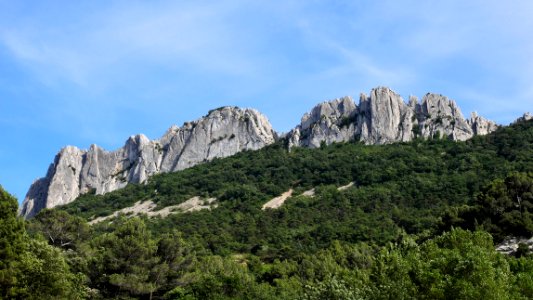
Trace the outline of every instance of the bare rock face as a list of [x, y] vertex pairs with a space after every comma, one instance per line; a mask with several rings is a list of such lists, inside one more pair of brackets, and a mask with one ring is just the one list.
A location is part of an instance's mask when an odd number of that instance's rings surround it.
[[387, 88], [380, 87], [372, 90], [369, 97], [363, 94], [361, 95], [358, 112], [357, 125], [358, 130], [356, 133], [360, 140], [368, 144], [384, 144], [399, 141], [410, 141], [412, 134], [412, 126], [411, 122], [405, 122], [406, 119], [410, 120], [414, 113], [405, 103], [403, 99], [398, 94]]
[[289, 145], [316, 148], [323, 142], [330, 144], [334, 142], [340, 142], [349, 140], [353, 137], [355, 130], [353, 119], [355, 117], [356, 107], [354, 101], [349, 97], [345, 97], [328, 102], [324, 102], [314, 107], [311, 112], [304, 115], [301, 120], [301, 124], [299, 125], [289, 133]]
[[496, 130], [498, 127], [498, 125], [492, 121], [486, 119], [482, 117], [477, 115], [478, 114], [474, 112], [471, 114], [471, 118], [466, 122], [470, 125], [473, 130], [475, 135], [485, 135]]
[[165, 152], [161, 166], [163, 172], [168, 172], [180, 170], [190, 167], [198, 163], [218, 157], [225, 157], [244, 150], [257, 150], [275, 141], [275, 134], [267, 118], [256, 111], [251, 109], [241, 110], [234, 108], [225, 107], [210, 112], [208, 116], [191, 123], [187, 123], [181, 128], [175, 128], [173, 132], [169, 132], [163, 137], [169, 142], [163, 145], [163, 149], [169, 148]]
[[275, 142], [276, 135], [267, 118], [254, 110], [231, 107], [224, 107], [212, 111], [206, 116], [194, 122], [187, 122], [180, 128], [176, 126], [171, 127], [161, 139], [152, 141], [142, 134], [130, 137], [122, 148], [109, 152], [95, 145], [84, 151], [72, 146], [65, 147], [57, 155], [46, 176], [34, 182], [30, 188], [22, 205], [21, 214], [25, 217], [31, 217], [44, 208], [49, 208], [71, 202], [80, 195], [93, 190], [99, 195], [122, 188], [129, 183], [142, 183], [154, 174], [180, 170], [217, 157], [226, 157], [244, 150], [255, 150]]
[[533, 117], [529, 112], [525, 112], [527, 113], [524, 113], [522, 117], [520, 117], [512, 123], [523, 122], [528, 121], [533, 119]]
[[522, 244], [527, 247], [529, 251], [533, 250], [533, 237], [528, 239], [527, 238], [511, 237], [507, 237], [504, 241], [497, 245], [496, 246], [496, 251], [508, 255], [515, 255], [518, 251], [520, 244]]
[[[416, 97], [411, 96], [407, 104], [402, 97], [387, 87], [379, 87], [372, 90], [369, 96], [361, 94], [358, 106], [348, 97], [323, 103], [317, 106], [308, 114], [304, 115], [301, 124], [287, 134], [289, 147], [300, 146], [316, 147], [323, 143], [341, 142], [354, 140], [369, 144], [382, 144], [411, 141], [415, 138], [445, 138], [462, 141], [470, 138], [475, 135], [482, 135], [487, 134], [497, 129], [497, 125], [493, 122], [474, 114], [466, 121], [455, 102], [442, 95], [429, 93], [425, 95], [420, 103]], [[350, 110], [341, 109], [346, 107]]]

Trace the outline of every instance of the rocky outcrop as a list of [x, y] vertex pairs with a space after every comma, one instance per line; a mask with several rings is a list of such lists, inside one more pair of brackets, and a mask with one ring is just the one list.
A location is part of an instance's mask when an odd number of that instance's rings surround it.
[[[22, 205], [21, 214], [26, 217], [31, 217], [41, 209], [69, 203], [81, 194], [91, 191], [102, 194], [119, 189], [130, 183], [142, 183], [154, 174], [181, 170], [216, 157], [226, 157], [243, 150], [256, 150], [274, 142], [277, 136], [266, 117], [254, 110], [224, 107], [209, 112], [207, 116], [193, 122], [187, 122], [181, 127], [173, 126], [158, 140], [150, 140], [144, 135], [131, 136], [122, 148], [109, 152], [95, 145], [84, 151], [70, 145], [59, 152], [44, 178], [39, 179], [32, 184]], [[361, 94], [358, 106], [350, 96], [319, 104], [301, 118], [301, 123], [285, 135], [289, 147], [300, 146], [313, 148], [336, 142], [359, 141], [368, 144], [382, 144], [411, 141], [415, 138], [447, 138], [453, 140], [466, 140], [475, 135], [482, 135], [494, 131], [498, 125], [472, 113], [471, 119], [464, 119], [455, 102], [442, 95], [427, 93], [420, 102], [416, 97], [410, 97], [408, 104], [396, 93], [387, 87], [379, 87], [372, 90], [369, 96]], [[523, 119], [532, 118], [528, 114]]]
[[496, 130], [498, 127], [498, 125], [492, 121], [486, 119], [480, 116], [478, 116], [476, 112], [471, 113], [471, 117], [467, 122], [472, 129], [475, 135], [485, 135]]
[[362, 94], [357, 106], [351, 98], [337, 99], [319, 104], [309, 113], [304, 115], [299, 125], [286, 135], [290, 147], [298, 146], [317, 147], [322, 143], [329, 144], [333, 142], [360, 141], [366, 144], [385, 144], [395, 142], [406, 142], [418, 137], [425, 138], [447, 138], [453, 140], [466, 140], [475, 135], [483, 135], [491, 132], [498, 128], [496, 124], [481, 117], [474, 113], [470, 119], [464, 118], [455, 102], [442, 95], [427, 93], [420, 102], [416, 97], [410, 97], [409, 102], [405, 102], [402, 97], [387, 87], [379, 87], [372, 90], [369, 96]]
[[533, 119], [533, 117], [529, 112], [525, 112], [527, 113], [524, 113], [522, 117], [520, 117], [512, 123], [514, 123], [525, 122]]
[[355, 117], [356, 107], [354, 101], [349, 97], [345, 97], [328, 102], [324, 102], [313, 108], [311, 112], [304, 115], [301, 120], [301, 124], [291, 131], [288, 136], [290, 146], [319, 147], [322, 142], [329, 143], [346, 141], [352, 139], [354, 131], [354, 125], [353, 118]]
[[46, 176], [34, 182], [27, 193], [21, 209], [21, 215], [31, 217], [44, 208], [48, 208], [69, 203], [80, 195], [92, 190], [98, 194], [103, 194], [123, 187], [130, 183], [141, 183], [156, 173], [178, 171], [215, 158], [229, 156], [244, 150], [256, 150], [274, 142], [276, 136], [267, 118], [254, 110], [231, 107], [223, 107], [209, 112], [207, 116], [193, 122], [187, 122], [182, 127], [172, 126], [161, 139], [152, 141], [142, 134], [130, 137], [122, 148], [109, 152], [93, 144], [87, 151], [70, 146], [63, 148], [57, 155]]
[[506, 239], [496, 246], [496, 251], [497, 251], [504, 254], [511, 255], [515, 255], [519, 250], [520, 245], [522, 245], [522, 250], [533, 251], [533, 237], [528, 239], [526, 238], [511, 237], [507, 237]]

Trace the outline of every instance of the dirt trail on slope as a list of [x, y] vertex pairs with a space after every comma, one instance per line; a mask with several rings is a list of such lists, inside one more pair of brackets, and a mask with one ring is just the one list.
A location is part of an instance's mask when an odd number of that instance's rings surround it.
[[315, 193], [315, 188], [308, 190], [302, 193], [303, 196], [312, 197], [314, 197]]
[[178, 205], [168, 206], [156, 211], [153, 210], [158, 206], [150, 200], [142, 202], [138, 201], [132, 206], [121, 209], [108, 216], [103, 217], [99, 217], [89, 222], [90, 225], [98, 223], [117, 216], [120, 214], [124, 214], [134, 216], [142, 214], [146, 214], [151, 217], [157, 216], [166, 217], [170, 214], [196, 211], [204, 209], [210, 209], [213, 202], [216, 201], [216, 198], [201, 199], [199, 196], [195, 196]]
[[268, 208], [274, 209], [278, 208], [292, 195], [293, 191], [293, 189], [291, 189], [281, 195], [272, 199], [263, 205], [262, 208], [264, 210]]
[[353, 186], [354, 184], [354, 182], [351, 182], [347, 185], [338, 187], [337, 190], [339, 191], [343, 191]]

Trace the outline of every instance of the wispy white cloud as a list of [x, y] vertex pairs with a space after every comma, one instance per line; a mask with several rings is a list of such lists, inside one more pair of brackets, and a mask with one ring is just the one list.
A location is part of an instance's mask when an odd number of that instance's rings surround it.
[[88, 60], [73, 49], [66, 48], [44, 41], [40, 41], [30, 36], [25, 35], [15, 31], [3, 32], [1, 37], [4, 44], [13, 54], [17, 59], [37, 73], [42, 80], [49, 83], [55, 77], [59, 75], [65, 77], [69, 80], [81, 86], [87, 85], [87, 76], [91, 68]]
[[[157, 64], [167, 67], [190, 67], [229, 74], [250, 72], [254, 67], [252, 61], [248, 60], [247, 50], [237, 27], [231, 25], [231, 18], [238, 6], [226, 1], [215, 4], [201, 5], [162, 3], [158, 4], [134, 2], [109, 8], [99, 12], [82, 16], [78, 24], [66, 24], [61, 22], [50, 24], [4, 24], [0, 33], [0, 41], [16, 58], [34, 71], [46, 82], [51, 74], [84, 87], [106, 79], [111, 71], [116, 68], [133, 69], [138, 65], [149, 64]], [[78, 28], [75, 33], [67, 29], [70, 25]]]

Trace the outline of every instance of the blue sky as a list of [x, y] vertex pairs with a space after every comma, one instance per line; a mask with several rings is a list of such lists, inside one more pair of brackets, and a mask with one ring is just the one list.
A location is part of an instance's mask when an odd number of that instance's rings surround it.
[[0, 183], [21, 201], [33, 179], [44, 176], [55, 155], [65, 144], [85, 148], [94, 143], [111, 150], [121, 147], [129, 135], [143, 133], [153, 139], [160, 137], [168, 127], [201, 117], [210, 109], [226, 105], [256, 108], [268, 117], [276, 130], [287, 131], [298, 123], [301, 116], [319, 102], [347, 95], [356, 97], [376, 86], [389, 86], [407, 99], [410, 94], [421, 96], [427, 92], [442, 93], [457, 101], [466, 116], [475, 111], [502, 124], [507, 124], [533, 107], [533, 17], [533, 0], [397, 1], [275, 1], [45, 1], [0, 1], [0, 132], [3, 140], [0, 146]]

